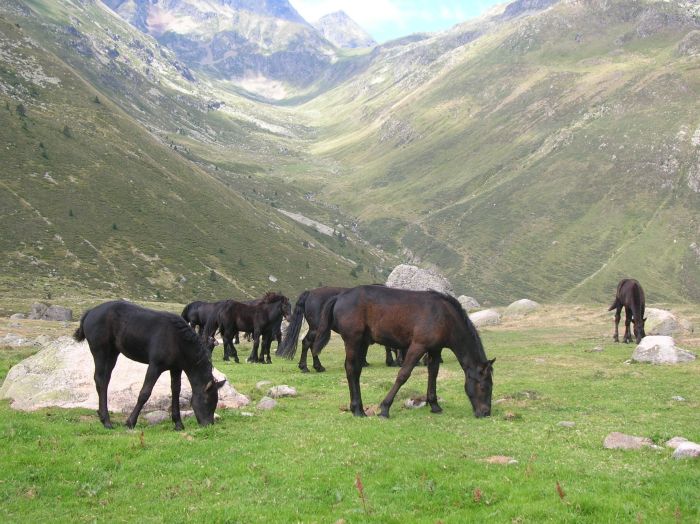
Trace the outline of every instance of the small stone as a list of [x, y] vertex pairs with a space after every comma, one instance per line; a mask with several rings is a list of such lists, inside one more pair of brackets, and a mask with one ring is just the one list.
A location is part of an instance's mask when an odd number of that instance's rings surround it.
[[674, 396], [673, 395], [672, 400], [680, 402], [684, 402], [686, 399], [684, 397], [680, 396]]
[[425, 398], [409, 398], [411, 399], [407, 399], [404, 403], [404, 406], [409, 409], [415, 409], [423, 407], [427, 404]]
[[668, 440], [665, 444], [668, 447], [673, 449], [677, 449], [680, 445], [688, 441], [685, 437], [676, 436]]
[[601, 352], [603, 351], [603, 347], [599, 345], [584, 351], [589, 352]]
[[270, 410], [274, 408], [277, 404], [277, 401], [272, 398], [266, 396], [261, 399], [258, 403], [256, 407], [260, 410]]
[[506, 308], [504, 312], [504, 316], [523, 316], [539, 308], [540, 304], [534, 301], [527, 299], [522, 299], [512, 303]]
[[144, 417], [149, 425], [155, 425], [163, 422], [169, 419], [170, 417], [168, 412], [161, 410], [156, 410], [158, 411], [153, 411], [145, 414]]
[[563, 427], [572, 428], [570, 427], [575, 427], [575, 422], [571, 421], [562, 421], [558, 423], [558, 426]]
[[603, 444], [606, 449], [619, 449], [630, 450], [639, 449], [650, 446], [654, 443], [648, 438], [628, 435], [618, 432], [612, 432], [606, 436]]
[[493, 456], [487, 457], [484, 461], [490, 464], [497, 464], [504, 465], [513, 464], [517, 464], [517, 460], [512, 457], [500, 455]]
[[249, 417], [253, 417], [254, 415], [253, 413], [249, 412], [241, 411], [240, 414], [242, 416]]
[[271, 397], [274, 398], [289, 397], [293, 397], [297, 396], [297, 390], [294, 388], [287, 385], [278, 385], [270, 388], [267, 394]]
[[263, 380], [258, 382], [257, 382], [255, 387], [259, 390], [263, 390], [264, 389], [272, 384], [272, 382], [267, 380]]
[[9, 325], [10, 328], [21, 328], [22, 324], [18, 322], [10, 322]]
[[10, 319], [17, 320], [26, 319], [26, 315], [22, 313], [16, 313], [10, 316]]
[[679, 445], [675, 450], [672, 456], [677, 459], [688, 458], [696, 458], [700, 457], [700, 444], [692, 442], [684, 442]]
[[501, 316], [496, 310], [492, 309], [487, 309], [470, 314], [469, 317], [474, 325], [478, 328], [485, 326], [497, 325], [501, 323]]

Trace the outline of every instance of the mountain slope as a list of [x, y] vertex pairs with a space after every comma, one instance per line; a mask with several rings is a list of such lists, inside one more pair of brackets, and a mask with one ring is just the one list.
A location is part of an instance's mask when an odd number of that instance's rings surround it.
[[298, 88], [309, 86], [336, 58], [336, 49], [296, 12], [287, 0], [268, 0], [261, 2], [246, 0], [105, 0], [106, 4], [135, 26], [171, 49], [187, 64], [220, 78], [233, 80], [245, 87], [257, 92], [264, 81], [275, 81]]
[[359, 216], [361, 230], [375, 242], [446, 270], [458, 289], [498, 303], [526, 296], [541, 300], [586, 298], [606, 301], [619, 277], [633, 275], [649, 286], [652, 300], [700, 300], [699, 213], [698, 177], [700, 157], [700, 59], [695, 43], [700, 25], [695, 7], [662, 2], [567, 2], [532, 16], [513, 18], [502, 13], [408, 45], [379, 47], [371, 65], [362, 75], [308, 103], [304, 110], [317, 116], [324, 132], [314, 151], [337, 162], [336, 174], [328, 177], [323, 197], [337, 202]]
[[[188, 79], [160, 53], [150, 53], [152, 42], [137, 40], [99, 8], [36, 2], [26, 4], [12, 2], [4, 5], [0, 20], [0, 129], [2, 172], [0, 179], [2, 275], [0, 286], [4, 293], [45, 294], [72, 294], [185, 300], [226, 296], [255, 296], [272, 287], [294, 295], [301, 288], [332, 282], [357, 282], [350, 272], [359, 270], [348, 256], [371, 267], [370, 259], [348, 244], [334, 252], [325, 245], [339, 241], [318, 239], [319, 234], [286, 218], [267, 203], [241, 197], [232, 187], [230, 178], [211, 167], [188, 160], [188, 152], [159, 133], [157, 125], [178, 125], [168, 119], [190, 119], [186, 129], [201, 129], [197, 144], [207, 143], [206, 136], [236, 132], [236, 127], [220, 115], [218, 131], [196, 121], [209, 115]], [[140, 69], [139, 54], [149, 57], [152, 77]], [[262, 136], [261, 128], [248, 125], [248, 134]], [[102, 26], [104, 34], [98, 36], [88, 24]], [[83, 75], [69, 60], [92, 72]], [[111, 39], [122, 51], [103, 45]], [[65, 54], [65, 59], [52, 52], [52, 45]], [[131, 92], [124, 92], [121, 82], [132, 85]], [[125, 52], [136, 41], [136, 53]], [[238, 175], [251, 185], [251, 175]], [[65, 44], [63, 37], [78, 45]], [[268, 134], [268, 144], [276, 135]], [[228, 155], [229, 164], [237, 157]], [[147, 94], [155, 88], [160, 94]]]

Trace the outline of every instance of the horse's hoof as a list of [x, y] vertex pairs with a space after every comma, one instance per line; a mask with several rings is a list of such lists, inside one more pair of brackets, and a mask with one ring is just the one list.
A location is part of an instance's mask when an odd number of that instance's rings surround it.
[[353, 415], [356, 417], [367, 417], [366, 413], [363, 410], [359, 411], [353, 412]]
[[114, 428], [111, 422], [105, 422], [107, 423], [103, 423], [104, 428], [107, 429], [114, 429]]
[[240, 363], [239, 359], [237, 358], [235, 358], [234, 361], [236, 363]]
[[180, 431], [184, 430], [184, 426], [181, 422], [175, 424], [175, 429], [176, 431]]
[[326, 370], [326, 368], [322, 366], [318, 366], [320, 367], [315, 368], [316, 371], [320, 373], [325, 372]]
[[225, 357], [224, 356], [223, 361], [229, 361], [231, 360], [227, 357]]
[[299, 368], [302, 373], [308, 373], [311, 371], [306, 367], [301, 367]]
[[133, 430], [136, 424], [128, 420], [127, 420], [126, 424], [125, 424], [128, 429]]
[[431, 406], [431, 413], [438, 414], [443, 412], [443, 409], [439, 406]]

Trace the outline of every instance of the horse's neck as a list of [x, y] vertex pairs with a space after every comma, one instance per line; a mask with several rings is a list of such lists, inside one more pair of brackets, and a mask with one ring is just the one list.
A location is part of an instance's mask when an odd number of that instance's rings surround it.
[[483, 364], [487, 361], [485, 354], [481, 345], [477, 339], [478, 335], [470, 333], [468, 329], [465, 328], [463, 336], [459, 337], [454, 345], [451, 349], [455, 354], [463, 369], [474, 367], [478, 365]]
[[183, 369], [192, 387], [194, 387], [205, 384], [211, 378], [212, 365], [207, 354], [198, 354], [187, 369]]

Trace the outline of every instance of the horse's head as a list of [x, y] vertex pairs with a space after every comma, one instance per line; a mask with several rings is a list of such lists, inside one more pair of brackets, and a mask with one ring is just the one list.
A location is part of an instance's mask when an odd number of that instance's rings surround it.
[[282, 295], [281, 305], [283, 318], [289, 322], [291, 322], [291, 305], [287, 297], [283, 296]]
[[218, 403], [218, 391], [225, 383], [225, 379], [221, 381], [216, 381], [213, 375], [206, 385], [192, 388], [192, 406], [199, 425], [205, 426], [214, 423], [214, 413]]
[[212, 335], [208, 336], [205, 342], [205, 345], [208, 351], [211, 353], [218, 344], [218, 342], [216, 338]]
[[473, 408], [474, 415], [478, 418], [490, 416], [491, 410], [492, 387], [493, 383], [492, 379], [494, 358], [484, 363], [468, 369], [467, 376], [467, 381], [465, 385], [465, 389]]
[[646, 318], [642, 317], [641, 322], [637, 321], [637, 318], [633, 319], [634, 327], [634, 332], [637, 345], [640, 343], [642, 338], [646, 336], [644, 328]]

